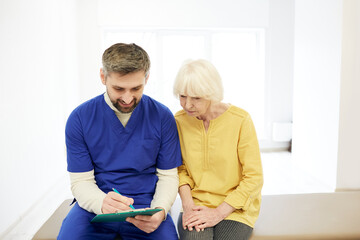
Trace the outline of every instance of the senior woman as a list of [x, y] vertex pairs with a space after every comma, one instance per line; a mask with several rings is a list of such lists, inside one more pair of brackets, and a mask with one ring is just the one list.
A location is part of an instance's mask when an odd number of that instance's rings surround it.
[[221, 102], [223, 98], [223, 90], [221, 78], [215, 67], [208, 61], [199, 59], [185, 62], [178, 71], [174, 85], [174, 95], [178, 97], [183, 110], [176, 113], [175, 117], [179, 133], [183, 163], [178, 169], [180, 183], [179, 192], [182, 202], [182, 212], [179, 217], [178, 228], [180, 239], [237, 239], [249, 239], [259, 214], [261, 199], [261, 191], [263, 184], [262, 166], [258, 142], [254, 126], [250, 115], [244, 110], [233, 105]]

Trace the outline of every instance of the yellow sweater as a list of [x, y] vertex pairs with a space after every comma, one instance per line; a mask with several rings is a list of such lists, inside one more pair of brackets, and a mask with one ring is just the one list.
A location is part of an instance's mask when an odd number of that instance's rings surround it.
[[225, 219], [238, 221], [253, 227], [259, 215], [261, 200], [261, 191], [263, 184], [263, 178], [260, 154], [258, 142], [254, 126], [250, 116], [247, 112], [232, 105], [224, 113], [217, 118], [210, 121], [208, 131], [206, 132], [202, 120], [187, 115], [185, 111], [182, 110], [175, 114], [180, 140], [183, 163], [178, 169], [179, 175], [179, 186], [187, 184], [190, 186], [193, 199], [196, 205], [200, 205], [215, 208], [224, 201], [236, 209], [236, 210]]

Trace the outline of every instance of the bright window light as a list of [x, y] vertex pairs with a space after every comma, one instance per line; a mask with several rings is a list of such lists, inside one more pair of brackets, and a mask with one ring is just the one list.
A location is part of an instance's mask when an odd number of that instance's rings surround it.
[[152, 63], [149, 81], [145, 89], [146, 94], [158, 100], [168, 106], [173, 113], [181, 109], [179, 102], [172, 94], [172, 86], [177, 72], [183, 61], [190, 59], [204, 58], [212, 62], [218, 70], [223, 80], [225, 95], [224, 102], [233, 104], [244, 109], [250, 113], [252, 117], [257, 130], [258, 138], [261, 139], [265, 138], [265, 123], [264, 118], [265, 108], [264, 91], [265, 87], [264, 58], [264, 29], [218, 29], [154, 29], [138, 30], [116, 29], [104, 29], [103, 40], [103, 50], [116, 42], [135, 43], [141, 46], [149, 53]]

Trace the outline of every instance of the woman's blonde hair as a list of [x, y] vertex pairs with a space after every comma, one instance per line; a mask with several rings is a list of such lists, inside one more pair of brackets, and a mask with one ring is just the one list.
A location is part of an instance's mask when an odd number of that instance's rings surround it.
[[217, 102], [223, 101], [223, 87], [221, 78], [217, 70], [212, 63], [206, 60], [202, 59], [196, 60], [188, 60], [183, 63], [178, 72], [174, 83], [173, 92], [178, 99], [180, 95], [184, 95], [194, 97], [198, 97]]

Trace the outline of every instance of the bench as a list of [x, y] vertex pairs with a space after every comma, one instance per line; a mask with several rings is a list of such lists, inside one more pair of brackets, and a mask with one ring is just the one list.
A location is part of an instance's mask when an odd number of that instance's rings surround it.
[[[255, 225], [251, 240], [270, 240], [275, 239], [279, 240], [283, 239], [290, 240], [294, 239], [298, 240], [305, 239], [303, 240], [314, 239], [318, 240], [325, 239], [329, 240], [336, 239], [360, 239], [360, 191], [354, 191], [352, 192], [318, 193], [308, 194], [272, 195], [263, 195], [261, 209], [259, 218]], [[71, 208], [69, 205], [73, 199], [66, 199], [59, 207], [49, 219], [44, 224], [34, 236], [33, 240], [56, 239], [58, 233], [63, 219]], [[181, 203], [179, 198], [177, 198], [172, 209], [171, 214], [176, 224], [177, 218], [181, 207]]]

